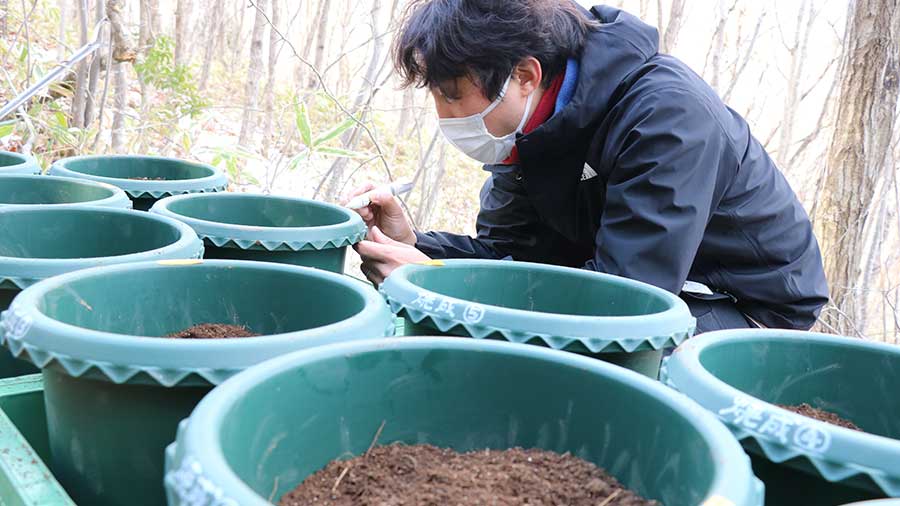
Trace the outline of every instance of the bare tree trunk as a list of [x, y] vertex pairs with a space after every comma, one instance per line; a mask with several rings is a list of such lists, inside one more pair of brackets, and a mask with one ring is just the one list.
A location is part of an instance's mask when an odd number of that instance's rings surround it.
[[259, 77], [263, 68], [262, 55], [263, 44], [262, 43], [263, 33], [266, 25], [265, 16], [268, 0], [257, 0], [253, 27], [251, 39], [250, 56], [245, 88], [245, 97], [243, 117], [238, 143], [243, 147], [248, 147], [255, 130], [256, 110], [258, 106]]
[[[352, 32], [350, 28], [352, 18], [349, 16], [345, 16], [340, 19], [340, 46], [337, 52], [339, 60], [338, 64], [339, 76], [336, 88], [338, 96], [350, 93], [352, 82], [350, 67], [350, 63], [348, 58], [339, 58], [344, 54]], [[354, 0], [344, 0], [344, 4], [338, 7], [339, 12], [352, 12]]]
[[191, 0], [177, 0], [175, 18], [175, 34], [174, 61], [175, 65], [184, 65], [188, 63], [187, 56], [188, 52], [187, 43], [188, 39], [187, 28], [189, 25], [192, 7]]
[[642, 19], [646, 20], [648, 16], [649, 12], [649, 8], [650, 0], [640, 0], [639, 14]]
[[[325, 0], [319, 0], [314, 16], [310, 18], [310, 24], [307, 28], [306, 34], [307, 36], [302, 51], [303, 59], [308, 61], [311, 50], [318, 26], [317, 20], [321, 18], [323, 14], [323, 10], [326, 5]], [[295, 84], [298, 88], [307, 84], [306, 77], [309, 70], [303, 61], [297, 61], [295, 69]], [[311, 81], [315, 81], [314, 76]], [[318, 83], [313, 82], [313, 86]]]
[[411, 182], [416, 187], [420, 188], [420, 193], [419, 206], [416, 212], [414, 221], [420, 224], [426, 207], [423, 205], [428, 202], [431, 188], [428, 175], [430, 166], [432, 166], [431, 161], [432, 155], [441, 138], [441, 132], [436, 129], [433, 134], [428, 146], [423, 155], [420, 150], [419, 162], [419, 166], [414, 175]]
[[209, 3], [209, 0], [196, 0], [196, 4], [199, 8], [197, 17], [193, 15], [195, 5], [192, 0], [189, 10], [190, 11], [189, 22], [186, 30], [185, 41], [185, 59], [188, 65], [194, 61], [194, 54], [198, 47], [205, 47], [205, 41], [211, 38], [210, 34], [215, 30], [212, 22], [215, 10], [221, 10], [218, 5]]
[[[877, 204], [870, 207], [870, 215], [874, 214], [872, 221], [867, 219], [867, 226], [863, 233], [864, 245], [861, 249], [865, 259], [861, 263], [860, 287], [865, 289], [856, 293], [857, 305], [855, 318], [856, 326], [865, 333], [869, 304], [869, 293], [880, 286], [878, 277], [882, 266], [878, 261], [882, 254], [882, 247], [885, 240], [885, 224], [887, 220], [887, 206], [884, 198], [887, 188], [883, 188], [882, 195]], [[883, 184], [887, 187], [891, 183], [883, 180]]]
[[128, 88], [126, 64], [135, 62], [136, 54], [130, 43], [128, 33], [125, 29], [122, 17], [122, 0], [107, 0], [106, 8], [110, 23], [110, 33], [113, 44], [113, 49], [111, 61], [114, 74], [114, 108], [111, 135], [111, 148], [114, 153], [124, 153], [125, 138], [124, 123]]
[[[218, 21], [217, 36], [213, 51], [213, 55], [219, 54], [224, 55], [228, 46], [227, 47], [226, 33], [226, 29], [228, 18], [226, 14], [225, 8], [218, 3], [218, 0], [212, 0], [220, 7], [218, 16]], [[216, 53], [217, 48], [222, 53]]]
[[[317, 28], [318, 32], [315, 56], [313, 64], [316, 69], [321, 71], [325, 55], [325, 46], [328, 33], [327, 29], [331, 0], [321, 0], [322, 4], [321, 15], [318, 19]], [[318, 84], [314, 76], [310, 78], [308, 88], [316, 88]]]
[[725, 34], [725, 27], [727, 23], [728, 16], [725, 12], [722, 0], [717, 3], [719, 14], [719, 21], [714, 36], [712, 54], [712, 76], [710, 80], [711, 86], [717, 91], [719, 91], [719, 83], [721, 71], [721, 61], [724, 50]]
[[[139, 42], [139, 52], [145, 56], [153, 46], [159, 30], [159, 9], [158, 0], [140, 0]], [[149, 96], [152, 92], [152, 87], [142, 79], [140, 79], [141, 93], [141, 111], [145, 113], [149, 106]]]
[[246, 9], [245, 0], [237, 0], [237, 6], [235, 10], [235, 15], [237, 19], [238, 23], [236, 32], [229, 39], [232, 43], [231, 47], [232, 51], [232, 57], [228, 62], [228, 70], [233, 73], [235, 64], [239, 61], [244, 45], [242, 37], [243, 25]]
[[222, 25], [222, 9], [213, 5], [208, 33], [208, 39], [205, 46], [200, 81], [198, 89], [201, 93], [205, 90], [207, 85], [214, 52], [219, 43], [220, 38], [219, 34], [225, 31]]
[[125, 111], [127, 107], [127, 103], [128, 85], [126, 63], [119, 62], [115, 62], [113, 66], [114, 78], [114, 105], [113, 120], [111, 128], [111, 148], [114, 153], [125, 153]]
[[[76, 76], [76, 82], [72, 104], [71, 117], [72, 115], [72, 125], [80, 128], [85, 126], [84, 121], [84, 114], [86, 98], [86, 89], [89, 69], [88, 64], [84, 59], [77, 65]], [[87, 0], [80, 0], [78, 3], [80, 45], [87, 44], [88, 38], [88, 11]]]
[[[60, 41], [57, 52], [57, 61], [63, 61], [67, 55], [67, 51], [65, 43], [66, 39], [66, 29], [68, 21], [68, 10], [69, 0], [58, 0], [59, 16], [59, 24], [57, 36]], [[0, 29], [0, 35], [5, 36], [6, 29]]]
[[831, 298], [834, 309], [823, 314], [824, 323], [838, 332], [849, 333], [860, 327], [852, 319], [859, 316], [857, 295], [852, 291], [860, 277], [865, 225], [878, 180], [888, 172], [885, 162], [888, 156], [896, 112], [900, 74], [900, 7], [897, 0], [858, 0], [852, 8], [848, 21], [835, 131], [827, 155], [825, 183], [814, 217], [818, 237], [822, 244], [826, 273], [831, 286]]
[[438, 159], [437, 164], [437, 171], [430, 185], [430, 189], [424, 197], [423, 195], [423, 200], [420, 204], [421, 211], [416, 221], [421, 226], [426, 226], [425, 224], [429, 222], [432, 214], [437, 204], [441, 188], [441, 182], [446, 172], [446, 142], [440, 142]]
[[279, 0], [272, 0], [271, 22], [268, 55], [268, 79], [266, 85], [264, 94], [265, 100], [265, 113], [263, 141], [263, 150], [264, 156], [268, 157], [272, 134], [274, 117], [274, 85], [276, 78], [276, 67], [278, 56], [278, 52], [277, 47], [281, 41], [277, 29], [280, 23], [280, 13]]
[[672, 0], [670, 8], [669, 18], [664, 30], [662, 23], [662, 0], [658, 1], [659, 14], [660, 50], [661, 53], [671, 53], [677, 41], [679, 33], [683, 23], [684, 0]]
[[398, 137], [402, 137], [412, 128], [411, 119], [414, 115], [415, 99], [415, 87], [410, 86], [403, 90], [402, 103], [400, 113], [400, 119], [398, 123]]
[[[97, 89], [101, 64], [105, 50], [107, 46], [104, 33], [100, 40], [102, 49], [95, 52], [91, 59], [85, 105], [84, 118], [84, 125], [88, 126], [94, 121], [94, 113], [97, 103]], [[98, 0], [95, 9], [95, 26], [99, 26], [99, 22], [105, 18], [105, 2]]]
[[140, 0], [139, 23], [139, 30], [138, 49], [140, 53], [145, 54], [149, 46], [150, 41], [152, 38], [151, 32], [150, 3], [154, 0]]
[[[381, 69], [383, 46], [383, 39], [377, 36], [379, 28], [378, 22], [381, 10], [381, 0], [372, 0], [372, 7], [370, 12], [373, 41], [373, 49], [362, 85], [354, 101], [352, 112], [356, 113], [365, 104], [370, 103], [377, 91], [377, 82]], [[347, 158], [336, 158], [329, 171], [330, 181], [326, 188], [324, 197], [327, 202], [335, 200], [343, 179], [343, 174], [348, 162]], [[343, 136], [344, 146], [352, 150], [359, 138], [359, 129], [357, 125]]]

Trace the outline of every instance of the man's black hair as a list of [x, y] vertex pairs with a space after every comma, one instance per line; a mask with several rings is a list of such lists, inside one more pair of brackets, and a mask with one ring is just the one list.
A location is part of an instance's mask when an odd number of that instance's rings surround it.
[[507, 77], [523, 59], [532, 56], [540, 62], [543, 74], [542, 85], [546, 86], [565, 69], [567, 59], [579, 56], [589, 32], [597, 23], [585, 16], [571, 0], [415, 0], [409, 7], [393, 49], [394, 64], [402, 78], [404, 86], [414, 85], [439, 89], [445, 95], [455, 99], [455, 90], [447, 89], [457, 78], [469, 77], [480, 87], [487, 98], [493, 100], [498, 96]]

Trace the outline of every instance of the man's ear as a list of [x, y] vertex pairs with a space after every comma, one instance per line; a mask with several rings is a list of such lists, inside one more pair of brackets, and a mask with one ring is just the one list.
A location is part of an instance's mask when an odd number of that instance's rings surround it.
[[518, 79], [523, 96], [531, 94], [540, 87], [542, 78], [542, 70], [540, 62], [535, 57], [527, 57], [520, 62], [516, 67], [515, 72], [516, 78]]

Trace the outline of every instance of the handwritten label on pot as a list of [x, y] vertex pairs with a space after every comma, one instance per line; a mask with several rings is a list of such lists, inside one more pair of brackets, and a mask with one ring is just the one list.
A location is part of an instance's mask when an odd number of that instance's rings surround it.
[[426, 312], [436, 317], [445, 318], [458, 321], [462, 321], [468, 324], [474, 324], [479, 322], [484, 318], [486, 311], [485, 307], [476, 303], [461, 303], [452, 301], [438, 295], [424, 291], [419, 291], [416, 299], [412, 301], [411, 306]]
[[209, 479], [204, 476], [201, 464], [191, 457], [185, 457], [178, 469], [169, 474], [166, 479], [172, 490], [180, 500], [179, 505], [188, 506], [239, 506], [235, 500], [224, 497], [224, 492]]
[[3, 325], [5, 332], [5, 337], [9, 339], [20, 340], [26, 334], [33, 324], [32, 318], [18, 307], [13, 307], [4, 314]]
[[714, 495], [702, 503], [701, 506], [735, 506], [734, 502], [726, 498], [719, 495]]
[[731, 406], [719, 410], [718, 415], [726, 422], [758, 435], [773, 439], [785, 445], [790, 445], [805, 451], [815, 453], [824, 453], [830, 448], [831, 442], [830, 433], [816, 426], [816, 424], [806, 422], [803, 417], [770, 411], [767, 404], [750, 397], [741, 395], [735, 397]]
[[157, 261], [157, 265], [170, 266], [177, 266], [196, 265], [204, 263], [202, 259], [169, 259], [167, 260], [161, 260]]

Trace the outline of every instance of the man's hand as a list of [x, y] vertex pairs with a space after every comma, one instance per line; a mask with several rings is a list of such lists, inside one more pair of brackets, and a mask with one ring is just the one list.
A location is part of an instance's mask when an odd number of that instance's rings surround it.
[[[374, 227], [378, 227], [387, 237], [410, 246], [415, 246], [417, 239], [398, 201], [390, 192], [381, 191], [370, 195], [370, 205], [356, 210], [370, 230]], [[350, 192], [341, 202], [345, 204], [355, 197], [376, 188], [375, 184], [369, 183]]]
[[355, 245], [354, 248], [363, 260], [361, 270], [366, 277], [377, 286], [381, 284], [388, 275], [401, 265], [429, 260], [429, 257], [414, 247], [392, 239], [386, 235], [376, 226], [372, 226], [369, 231], [367, 239]]

